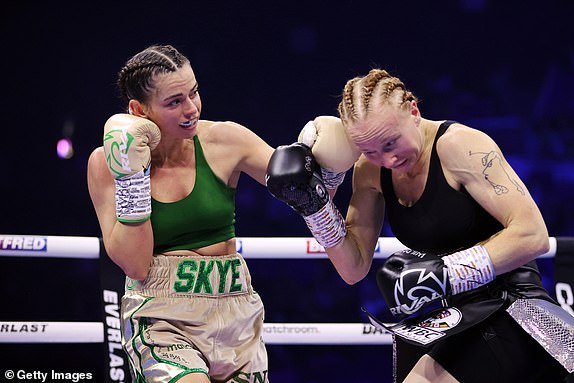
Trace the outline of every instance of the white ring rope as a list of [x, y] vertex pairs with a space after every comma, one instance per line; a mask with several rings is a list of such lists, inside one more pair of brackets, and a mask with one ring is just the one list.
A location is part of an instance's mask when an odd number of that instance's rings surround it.
[[[263, 338], [266, 343], [287, 345], [302, 344], [327, 345], [392, 344], [391, 335], [378, 329], [367, 323], [264, 323]], [[0, 343], [104, 343], [104, 325], [99, 322], [50, 322], [32, 321], [20, 322], [0, 321]], [[0, 256], [15, 257], [42, 257], [98, 259], [100, 251], [98, 237], [43, 236], [39, 235], [0, 235]], [[306, 259], [327, 258], [323, 248], [311, 237], [278, 237], [274, 238], [242, 237], [237, 239], [237, 250], [244, 258], [261, 259]], [[374, 253], [375, 258], [384, 258], [398, 250], [405, 248], [395, 237], [380, 237]], [[550, 237], [550, 251], [539, 257], [544, 258], [554, 257], [556, 250], [556, 238]]]
[[99, 258], [100, 247], [99, 242], [99, 238], [95, 237], [48, 236], [36, 235], [8, 235], [0, 234], [0, 256], [25, 257], [45, 257], [68, 258]]
[[[354, 345], [377, 344], [392, 344], [391, 335], [376, 328], [370, 324], [364, 323], [265, 323], [263, 329], [263, 339], [266, 344], [297, 345]], [[0, 322], [0, 344], [5, 343], [104, 343], [104, 330], [103, 323], [97, 322], [54, 322], [29, 321], [25, 322]]]
[[104, 330], [103, 323], [99, 322], [56, 322], [26, 321], [10, 322], [0, 321], [0, 343], [103, 343], [104, 339]]
[[[8, 235], [0, 234], [0, 256], [27, 257], [85, 258], [99, 259], [99, 239], [94, 237], [47, 236], [35, 235]], [[322, 246], [312, 237], [276, 237], [272, 238], [254, 237], [238, 237], [237, 242], [237, 251], [242, 254], [244, 258], [263, 259], [304, 259], [327, 258], [326, 254]], [[385, 258], [394, 252], [406, 248], [395, 237], [380, 237], [374, 252], [375, 258]], [[556, 250], [556, 237], [549, 237], [550, 250], [538, 258], [554, 257]]]

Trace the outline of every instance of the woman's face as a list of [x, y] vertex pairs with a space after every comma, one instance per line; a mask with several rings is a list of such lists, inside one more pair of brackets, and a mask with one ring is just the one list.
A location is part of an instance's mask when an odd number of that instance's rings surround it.
[[371, 163], [400, 172], [407, 172], [412, 168], [419, 158], [423, 148], [423, 142], [421, 133], [418, 127], [420, 119], [418, 109], [415, 102], [408, 112], [389, 105], [384, 105], [378, 113], [370, 113], [367, 119], [357, 122], [350, 126], [348, 130], [350, 138]]
[[155, 122], [160, 128], [162, 132], [162, 140], [167, 136], [178, 138], [191, 138], [197, 134], [197, 127], [200, 116], [202, 106], [198, 88], [198, 84], [191, 66], [188, 64], [174, 72], [158, 75], [155, 80], [155, 90], [152, 95], [149, 102], [144, 108], [148, 118]]

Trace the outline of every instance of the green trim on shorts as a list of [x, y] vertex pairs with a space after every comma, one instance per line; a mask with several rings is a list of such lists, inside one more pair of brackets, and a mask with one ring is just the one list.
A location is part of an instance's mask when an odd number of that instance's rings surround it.
[[[133, 312], [130, 316], [130, 325], [132, 337], [131, 339], [132, 347], [133, 351], [138, 355], [139, 359], [139, 366], [140, 366], [139, 370], [133, 371], [136, 373], [138, 381], [137, 383], [139, 383], [140, 375], [144, 382], [145, 383], [145, 377], [143, 377], [140, 371], [143, 371], [143, 367], [141, 364], [141, 354], [137, 350], [135, 343], [136, 336], [134, 322], [133, 317], [135, 313], [142, 309], [145, 304], [153, 298], [149, 297], [136, 309]], [[137, 365], [129, 353], [126, 353], [132, 365], [135, 366]], [[140, 329], [138, 326], [138, 330]]]
[[[132, 329], [132, 348], [138, 356], [139, 360], [140, 371], [144, 371], [141, 354], [137, 350], [135, 341], [138, 337], [142, 344], [150, 349], [151, 354], [157, 362], [171, 365], [184, 370], [167, 383], [174, 383], [182, 377], [191, 373], [204, 373], [209, 379], [209, 375], [207, 371], [201, 368], [191, 368], [169, 360], [162, 359], [156, 354], [154, 350], [157, 346], [147, 343], [143, 335], [145, 329], [149, 326], [148, 317], [142, 317], [139, 322], [137, 335], [134, 331], [133, 315], [137, 312], [142, 309], [144, 305], [154, 298], [149, 296], [132, 314], [130, 317], [130, 325]], [[136, 383], [139, 383], [140, 375], [143, 380], [142, 383], [145, 383], [145, 377], [137, 370], [138, 380]]]
[[139, 371], [135, 371], [136, 379], [137, 380], [133, 383], [146, 383], [146, 379], [145, 378]]
[[[182, 377], [188, 374], [193, 373], [199, 372], [204, 374], [209, 377], [207, 371], [201, 368], [190, 368], [184, 365], [168, 360], [162, 359], [156, 354], [154, 350], [157, 346], [156, 345], [152, 345], [146, 342], [143, 336], [143, 332], [140, 332], [139, 336], [142, 344], [148, 347], [153, 357], [158, 363], [162, 363], [167, 364], [174, 366], [183, 370], [182, 372], [168, 382], [169, 383], [175, 382]], [[145, 328], [149, 326], [147, 317], [143, 317], [141, 321], [139, 321], [144, 323], [139, 325], [141, 330], [143, 326]]]

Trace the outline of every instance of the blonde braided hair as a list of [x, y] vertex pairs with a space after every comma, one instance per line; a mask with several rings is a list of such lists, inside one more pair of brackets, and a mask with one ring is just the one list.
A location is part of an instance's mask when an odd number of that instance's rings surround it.
[[395, 105], [401, 109], [408, 107], [409, 101], [418, 101], [417, 97], [411, 92], [407, 90], [403, 82], [398, 78], [391, 75], [384, 69], [372, 69], [365, 77], [356, 77], [348, 81], [343, 90], [342, 99], [338, 107], [339, 114], [344, 125], [349, 126], [360, 120], [364, 120], [368, 118], [369, 113], [377, 110], [384, 105]]

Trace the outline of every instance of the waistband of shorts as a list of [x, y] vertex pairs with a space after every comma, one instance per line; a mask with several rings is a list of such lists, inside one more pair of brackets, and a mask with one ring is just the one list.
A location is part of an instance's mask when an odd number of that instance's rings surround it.
[[212, 297], [234, 296], [252, 293], [251, 278], [245, 261], [240, 254], [216, 256], [176, 256], [154, 255], [152, 263], [147, 278], [141, 282], [127, 277], [125, 287], [126, 293], [132, 292], [157, 297], [189, 297], [193, 296]]

